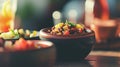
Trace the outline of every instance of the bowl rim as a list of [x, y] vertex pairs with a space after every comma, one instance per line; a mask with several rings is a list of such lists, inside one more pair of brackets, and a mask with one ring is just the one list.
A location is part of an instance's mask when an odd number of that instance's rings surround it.
[[[95, 34], [94, 31], [90, 29], [87, 30], [91, 30], [91, 32], [84, 34], [84, 36], [83, 35], [68, 35], [66, 36], [66, 35], [52, 35], [52, 34], [46, 32], [47, 29], [50, 29], [51, 27], [48, 28], [44, 28], [40, 30], [40, 32], [39, 32], [39, 37], [41, 39], [41, 37], [45, 37], [45, 38], [53, 38], [53, 39], [77, 39], [77, 38], [85, 38], [85, 37], [91, 37], [91, 36], [94, 36], [95, 37]], [[87, 29], [87, 28], [86, 29]]]
[[[16, 51], [10, 51], [4, 50], [0, 52], [0, 54], [4, 53], [3, 54], [5, 53], [6, 54], [10, 53], [8, 54], [15, 53], [27, 53], [25, 52], [29, 53], [28, 52], [41, 51], [49, 49], [55, 46], [54, 43], [53, 43], [50, 41], [38, 40], [32, 40], [32, 41], [45, 42], [49, 42], [51, 45], [49, 47], [43, 48], [38, 48], [26, 50]], [[5, 49], [4, 47], [3, 49]]]

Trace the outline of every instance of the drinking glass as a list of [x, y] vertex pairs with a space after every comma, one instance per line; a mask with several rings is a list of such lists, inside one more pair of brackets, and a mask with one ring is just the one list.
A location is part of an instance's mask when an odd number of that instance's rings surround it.
[[113, 39], [116, 37], [116, 33], [117, 31], [118, 25], [117, 21], [113, 19], [112, 21], [112, 19], [108, 20], [94, 19], [94, 23], [92, 24], [91, 25], [91, 29], [95, 32], [96, 40], [98, 43], [103, 42], [101, 43], [105, 42], [104, 43], [108, 41], [106, 40]]
[[14, 29], [14, 20], [17, 7], [17, 0], [0, 0], [0, 33], [9, 31], [10, 29]]

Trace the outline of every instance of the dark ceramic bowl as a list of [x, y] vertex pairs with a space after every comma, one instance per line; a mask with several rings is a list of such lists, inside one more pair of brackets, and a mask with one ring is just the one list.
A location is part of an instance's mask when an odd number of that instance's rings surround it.
[[[13, 51], [15, 52], [9, 51], [1, 51], [0, 54], [0, 67], [53, 67], [54, 63], [55, 63], [56, 55], [56, 49], [53, 43], [48, 41], [34, 40], [35, 41], [34, 44], [37, 44], [35, 43], [39, 44], [48, 45], [48, 47], [46, 48], [42, 48], [30, 50], [20, 51]], [[32, 39], [31, 41], [33, 41]]]
[[88, 30], [92, 32], [87, 33], [84, 35], [73, 35], [65, 36], [59, 35], [61, 36], [55, 35], [53, 35], [49, 33], [47, 33], [47, 30], [51, 29], [49, 28], [43, 28], [45, 29], [41, 29], [40, 32], [39, 36], [41, 40], [47, 40], [53, 42], [55, 44], [57, 53], [57, 60], [60, 61], [71, 61], [76, 60], [74, 61], [79, 60], [81, 60], [85, 58], [90, 52], [91, 51], [93, 46], [95, 42], [95, 36], [93, 31], [92, 30]]

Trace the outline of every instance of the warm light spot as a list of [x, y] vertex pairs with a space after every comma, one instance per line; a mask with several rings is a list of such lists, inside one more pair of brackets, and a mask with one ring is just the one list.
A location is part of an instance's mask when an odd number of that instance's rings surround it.
[[53, 18], [56, 19], [60, 19], [61, 17], [61, 13], [58, 11], [54, 11], [52, 15]]
[[68, 12], [68, 16], [71, 18], [72, 16], [72, 18], [76, 18], [77, 16], [77, 11], [73, 9]]
[[85, 5], [85, 25], [89, 27], [92, 22], [93, 24], [94, 15], [94, 11], [93, 13], [95, 1], [93, 0], [86, 0]]
[[93, 12], [94, 6], [94, 0], [87, 0], [85, 3], [85, 11], [88, 12]]

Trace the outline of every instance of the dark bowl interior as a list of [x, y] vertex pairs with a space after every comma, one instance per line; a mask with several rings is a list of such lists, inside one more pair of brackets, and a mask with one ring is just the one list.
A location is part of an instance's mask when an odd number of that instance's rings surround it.
[[57, 61], [72, 61], [76, 60], [74, 61], [78, 60], [78, 61], [83, 59], [89, 54], [92, 49], [93, 46], [95, 42], [95, 36], [93, 31], [90, 32], [85, 34], [86, 35], [75, 35], [65, 36], [51, 35], [52, 34], [45, 32], [49, 29], [51, 28], [43, 28], [45, 29], [41, 29], [40, 32], [39, 36], [41, 40], [47, 40], [53, 42], [55, 45], [57, 53]]
[[38, 40], [37, 40], [33, 43], [38, 43], [42, 44], [42, 43], [48, 45], [51, 45], [49, 47], [45, 48], [41, 48], [32, 50], [18, 51], [13, 51], [15, 52], [10, 51], [6, 51], [0, 52], [0, 67], [53, 67], [54, 63], [55, 63], [56, 55], [56, 50], [54, 44], [48, 41], [44, 41], [45, 42], [43, 43], [43, 41]]

